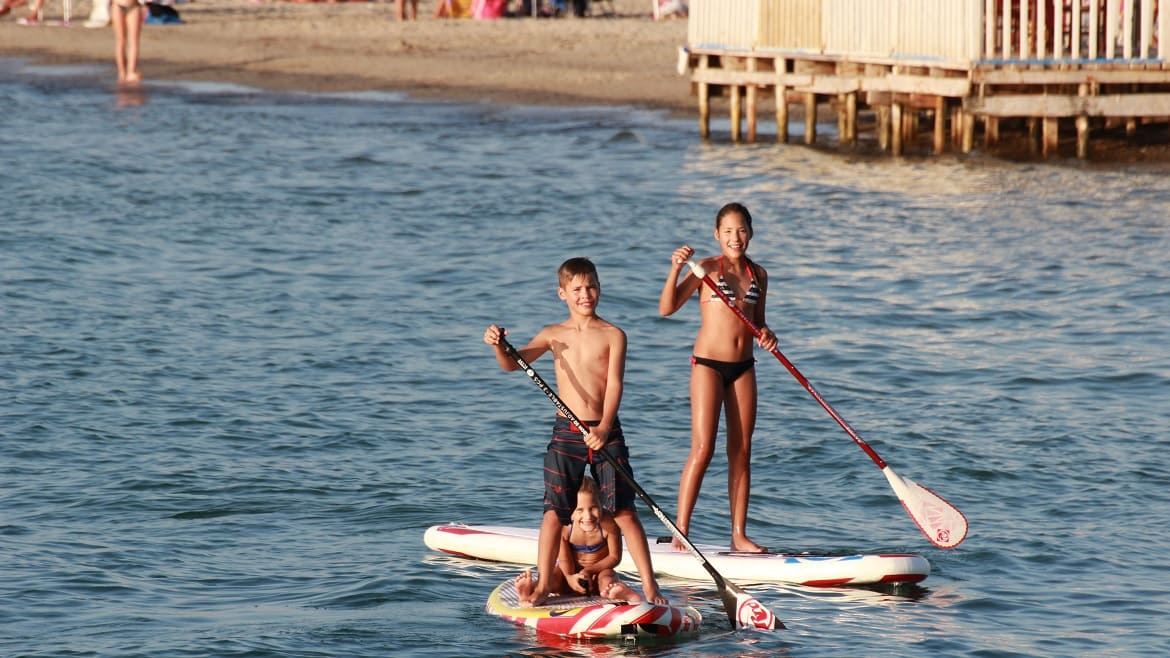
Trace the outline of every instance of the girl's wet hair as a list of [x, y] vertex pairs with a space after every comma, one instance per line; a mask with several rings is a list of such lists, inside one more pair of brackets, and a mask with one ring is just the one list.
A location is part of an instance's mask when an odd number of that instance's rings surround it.
[[739, 214], [743, 219], [749, 231], [749, 236], [754, 234], [751, 215], [747, 208], [742, 204], [737, 202], [730, 202], [721, 207], [716, 216], [716, 229], [720, 228], [723, 218], [727, 215], [733, 213]]
[[558, 270], [558, 275], [559, 283], [562, 288], [568, 284], [574, 276], [587, 276], [591, 275], [595, 280], [599, 281], [599, 277], [595, 266], [590, 259], [583, 257], [575, 257], [564, 261]]
[[593, 496], [596, 500], [597, 494], [597, 486], [593, 479], [587, 476], [584, 476], [577, 493], [585, 492]]

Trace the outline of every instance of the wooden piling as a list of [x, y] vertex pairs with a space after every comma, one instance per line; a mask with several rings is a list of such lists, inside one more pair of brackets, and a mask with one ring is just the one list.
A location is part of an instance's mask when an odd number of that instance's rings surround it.
[[816, 93], [806, 92], [804, 95], [805, 129], [804, 142], [807, 146], [814, 144], [816, 139], [817, 105]]
[[[1089, 124], [1088, 116], [1082, 111], [1075, 119], [1076, 132], [1077, 136], [1076, 147], [1076, 155], [1078, 159], [1086, 159], [1088, 154]], [[1089, 84], [1082, 83], [1078, 88], [1078, 97], [1083, 99], [1087, 98], [1089, 90]]]
[[776, 114], [777, 134], [777, 140], [781, 143], [786, 143], [789, 138], [788, 114], [787, 95], [788, 88], [784, 83], [784, 77], [787, 71], [787, 60], [783, 58], [774, 60]]
[[[705, 139], [709, 138], [710, 132], [710, 86], [705, 80], [701, 79], [697, 84], [697, 88], [699, 111], [699, 132], [700, 138]], [[709, 60], [710, 56], [702, 53], [699, 57], [698, 70], [704, 74], [709, 68]]]
[[891, 126], [891, 151], [894, 156], [901, 156], [903, 145], [903, 129], [904, 125], [903, 116], [903, 107], [901, 103], [896, 102], [891, 105], [891, 116], [890, 120]]
[[946, 99], [938, 95], [934, 101], [933, 149], [935, 154], [939, 154], [943, 153], [945, 149], [946, 127]]
[[742, 114], [741, 101], [742, 87], [734, 85], [729, 88], [731, 132], [731, 138], [733, 142], [740, 142], [742, 137]]

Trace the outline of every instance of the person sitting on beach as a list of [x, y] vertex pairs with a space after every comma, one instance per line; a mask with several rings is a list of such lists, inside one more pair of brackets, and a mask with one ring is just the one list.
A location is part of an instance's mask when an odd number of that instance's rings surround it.
[[[641, 597], [621, 581], [614, 570], [622, 555], [622, 539], [619, 528], [611, 515], [600, 508], [596, 496], [596, 483], [586, 475], [578, 489], [576, 507], [572, 513], [570, 525], [564, 527], [561, 533], [556, 568], [550, 573], [549, 594], [569, 594], [573, 592], [583, 595], [599, 595], [605, 598], [635, 603], [642, 601]], [[531, 599], [535, 584], [530, 571], [526, 570], [516, 578], [516, 588], [521, 600]]]

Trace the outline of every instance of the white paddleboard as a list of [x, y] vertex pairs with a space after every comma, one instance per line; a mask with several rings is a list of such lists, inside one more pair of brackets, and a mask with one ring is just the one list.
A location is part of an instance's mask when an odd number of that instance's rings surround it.
[[[697, 544], [697, 548], [723, 577], [737, 583], [789, 583], [812, 586], [871, 585], [921, 582], [930, 574], [930, 564], [922, 555], [904, 553], [833, 555], [733, 552], [714, 546]], [[527, 565], [536, 565], [538, 530], [534, 528], [449, 524], [432, 526], [424, 534], [424, 542], [430, 549], [461, 557]], [[697, 559], [688, 552], [674, 550], [669, 542], [650, 544], [654, 569], [658, 573], [680, 578], [700, 581], [709, 580], [710, 576]], [[636, 567], [626, 551], [616, 570], [636, 575]]]

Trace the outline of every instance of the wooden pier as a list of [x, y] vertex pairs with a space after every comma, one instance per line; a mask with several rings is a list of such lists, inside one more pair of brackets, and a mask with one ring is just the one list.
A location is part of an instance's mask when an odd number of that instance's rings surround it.
[[878, 147], [899, 156], [912, 143], [929, 135], [933, 152], [973, 150], [978, 132], [987, 148], [994, 149], [1006, 130], [1021, 131], [1044, 157], [1058, 154], [1060, 133], [1075, 134], [1076, 157], [1087, 158], [1092, 132], [1122, 126], [1131, 134], [1138, 124], [1170, 121], [1170, 2], [1163, 13], [1160, 0], [692, 0], [687, 45], [680, 63], [689, 75], [698, 99], [701, 136], [710, 136], [711, 98], [726, 97], [733, 141], [755, 142], [762, 98], [773, 98], [778, 141], [789, 141], [789, 106], [803, 107], [805, 144], [815, 143], [817, 110], [828, 104], [837, 116], [838, 138], [844, 146], [857, 143], [860, 112], [870, 113]]

